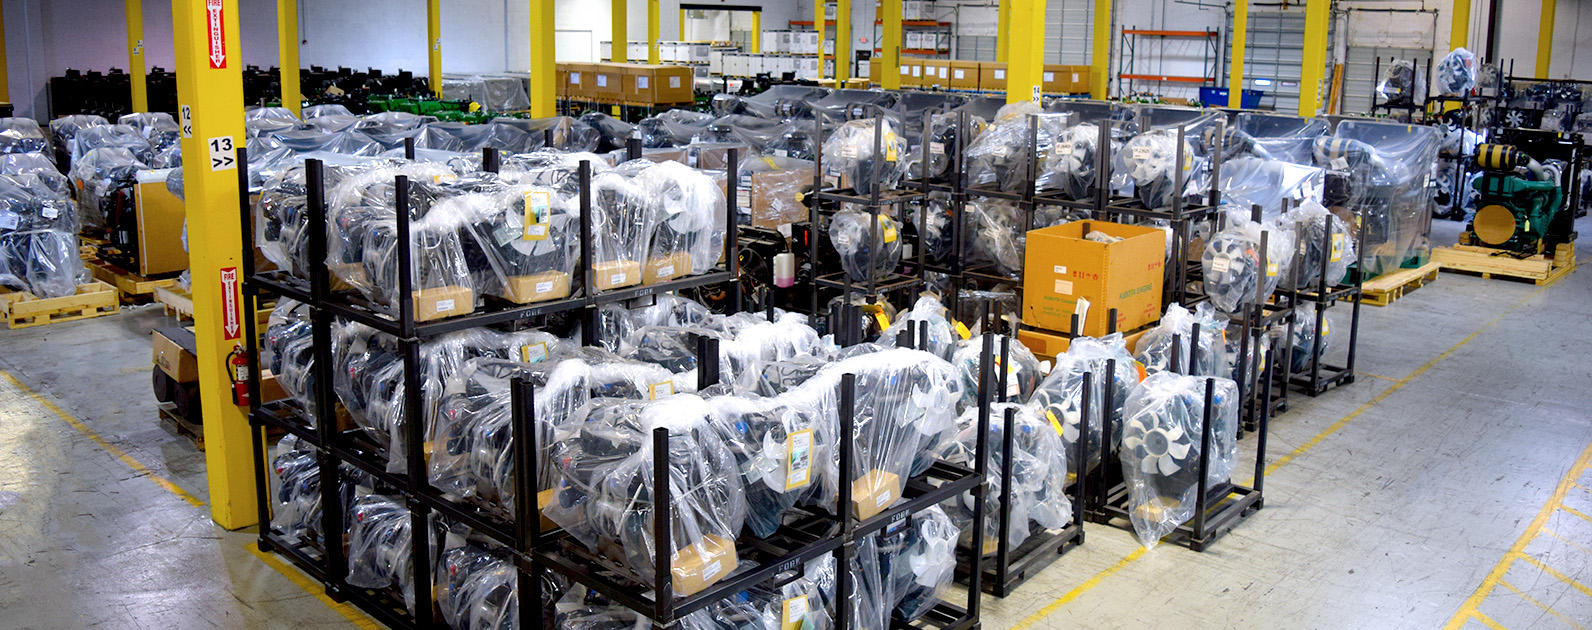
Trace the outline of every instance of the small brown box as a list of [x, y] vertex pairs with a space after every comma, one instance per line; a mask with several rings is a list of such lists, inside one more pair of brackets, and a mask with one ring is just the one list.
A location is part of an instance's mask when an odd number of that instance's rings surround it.
[[629, 64], [601, 63], [603, 64], [594, 64], [593, 75], [594, 82], [591, 88], [591, 97], [604, 102], [618, 102], [624, 98], [623, 81], [624, 68]]
[[622, 91], [621, 100], [626, 103], [648, 105], [658, 102], [656, 87], [655, 66], [641, 65], [625, 65], [620, 68]]
[[1050, 94], [1064, 94], [1071, 93], [1070, 70], [1071, 66], [1056, 64], [1045, 64], [1042, 68], [1042, 92]]
[[565, 93], [570, 98], [588, 99], [594, 96], [596, 65], [591, 63], [570, 63], [566, 65], [566, 82]]
[[[899, 59], [896, 70], [899, 82], [899, 87], [903, 88], [912, 87], [916, 87], [920, 84], [921, 65], [915, 66], [912, 60], [906, 59]], [[919, 75], [915, 76], [913, 70], [916, 68]]]
[[692, 102], [695, 98], [694, 83], [694, 75], [691, 67], [674, 65], [655, 66], [655, 89], [657, 93], [657, 103], [664, 104], [679, 104]]
[[670, 254], [649, 258], [643, 270], [642, 284], [649, 285], [664, 282], [690, 274], [692, 267], [690, 252], [675, 252]]
[[1071, 93], [1085, 94], [1092, 92], [1092, 67], [1085, 65], [1074, 65], [1069, 67], [1070, 89]]
[[[1129, 331], [1160, 319], [1165, 252], [1164, 234], [1158, 228], [1085, 220], [1029, 231], [1027, 239], [1022, 307], [1022, 319], [1024, 324], [1052, 331], [1071, 332], [1071, 315], [1076, 311], [1078, 298], [1086, 298], [1091, 304], [1082, 333], [1091, 336], [1105, 335], [1108, 328], [1108, 314], [1112, 308], [1117, 312], [1117, 331]], [[1088, 239], [1086, 235], [1097, 231], [1119, 239], [1109, 243]]]
[[1007, 83], [1007, 64], [1003, 62], [979, 62], [979, 71], [978, 89], [985, 91], [1005, 91]]
[[979, 90], [980, 70], [980, 62], [951, 60], [949, 64], [950, 74], [949, 83], [950, 89]]
[[880, 58], [876, 57], [869, 62], [868, 79], [870, 84], [877, 85], [881, 83], [881, 69], [882, 65]]
[[924, 74], [922, 86], [928, 88], [948, 89], [950, 87], [949, 78], [950, 74], [949, 69], [950, 61], [940, 59], [930, 59], [922, 61]]
[[569, 296], [571, 291], [571, 278], [569, 273], [558, 271], [548, 271], [525, 276], [513, 276], [506, 279], [507, 299], [520, 304], [527, 304], [565, 298]]
[[672, 587], [676, 595], [688, 596], [701, 591], [731, 573], [738, 565], [737, 549], [733, 541], [708, 533], [697, 541], [674, 553], [671, 559]]
[[630, 260], [613, 260], [604, 262], [594, 263], [592, 271], [593, 275], [592, 283], [598, 290], [608, 290], [637, 285], [641, 283], [641, 263]]
[[194, 382], [198, 380], [197, 358], [194, 352], [186, 349], [184, 345], [196, 347], [196, 340], [191, 329], [173, 327], [155, 329], [152, 334], [153, 362], [175, 381], [179, 383]]
[[895, 473], [874, 469], [854, 481], [852, 485], [852, 500], [858, 519], [863, 520], [873, 517], [893, 505], [901, 497], [901, 488], [899, 478]]
[[807, 219], [809, 212], [798, 197], [806, 187], [810, 190], [813, 174], [810, 169], [792, 169], [792, 170], [757, 173], [751, 174], [747, 193], [750, 206], [753, 227], [768, 229], [777, 229], [779, 225], [797, 223]]
[[475, 295], [471, 288], [462, 286], [446, 286], [413, 291], [414, 317], [415, 321], [429, 321], [466, 314], [473, 312]]

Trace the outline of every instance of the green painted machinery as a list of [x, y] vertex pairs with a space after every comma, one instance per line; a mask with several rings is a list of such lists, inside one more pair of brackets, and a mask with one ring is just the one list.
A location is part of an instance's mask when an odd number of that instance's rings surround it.
[[1476, 204], [1477, 210], [1468, 227], [1477, 245], [1529, 254], [1538, 254], [1556, 214], [1564, 209], [1562, 185], [1539, 164], [1514, 146], [1495, 144], [1483, 144], [1477, 147], [1477, 165], [1482, 170], [1473, 185], [1479, 197]]

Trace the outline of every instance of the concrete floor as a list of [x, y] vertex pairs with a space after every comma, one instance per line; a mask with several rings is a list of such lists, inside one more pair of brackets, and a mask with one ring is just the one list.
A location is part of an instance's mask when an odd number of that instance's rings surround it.
[[[1145, 552], [1130, 532], [1099, 526], [1088, 529], [1087, 541], [1004, 600], [984, 599], [986, 628], [1269, 627], [1304, 628], [1592, 628], [1592, 420], [1592, 272], [1583, 270], [1549, 287], [1449, 274], [1386, 308], [1365, 307], [1357, 383], [1314, 399], [1296, 395], [1293, 409], [1272, 423], [1265, 508], [1203, 554], [1167, 544]], [[203, 455], [157, 420], [150, 388], [150, 329], [167, 321], [157, 308], [144, 307], [114, 317], [0, 333], [0, 538], [0, 628], [236, 628], [371, 627], [360, 614], [312, 594], [304, 577], [275, 559], [251, 553], [252, 533], [223, 531], [209, 519]], [[1434, 241], [1451, 243], [1459, 225], [1438, 220]], [[1248, 467], [1252, 471], [1254, 440], [1244, 441]]]

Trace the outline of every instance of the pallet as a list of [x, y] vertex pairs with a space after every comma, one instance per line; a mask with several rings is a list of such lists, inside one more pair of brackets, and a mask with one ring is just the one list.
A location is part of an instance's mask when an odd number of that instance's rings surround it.
[[1412, 291], [1421, 287], [1437, 278], [1440, 267], [1435, 260], [1413, 269], [1405, 269], [1382, 275], [1363, 283], [1362, 304], [1377, 306], [1386, 306]]
[[92, 259], [84, 261], [96, 280], [115, 286], [124, 301], [131, 302], [152, 298], [155, 289], [159, 287], [170, 287], [176, 285], [176, 278], [153, 279], [133, 273], [114, 264], [98, 259]]
[[1440, 264], [1445, 271], [1456, 271], [1479, 275], [1484, 278], [1496, 277], [1529, 282], [1539, 285], [1549, 284], [1573, 272], [1576, 265], [1574, 244], [1566, 243], [1557, 246], [1553, 255], [1542, 254], [1522, 259], [1515, 257], [1505, 250], [1469, 245], [1455, 245], [1451, 247], [1434, 249], [1432, 255], [1432, 262]]
[[153, 293], [155, 301], [161, 304], [166, 315], [175, 317], [179, 319], [193, 319], [193, 299], [191, 293], [174, 284], [170, 286], [155, 287]]
[[0, 316], [11, 330], [92, 318], [119, 312], [120, 304], [115, 288], [105, 283], [97, 282], [78, 285], [76, 295], [41, 299], [28, 292], [6, 291], [0, 294]]
[[199, 452], [205, 452], [204, 431], [202, 424], [193, 423], [181, 417], [172, 409], [167, 409], [168, 404], [156, 404], [160, 419], [169, 426], [173, 428], [178, 435], [188, 438]]

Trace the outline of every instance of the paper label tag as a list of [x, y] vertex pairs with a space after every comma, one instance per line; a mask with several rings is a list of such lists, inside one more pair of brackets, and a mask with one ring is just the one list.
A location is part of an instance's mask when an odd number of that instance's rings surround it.
[[656, 272], [656, 277], [661, 278], [666, 278], [672, 276], [675, 272], [675, 268], [673, 264], [659, 266]]
[[649, 393], [650, 399], [655, 400], [675, 394], [674, 393], [674, 385], [672, 381], [667, 381], [649, 385]]
[[597, 87], [607, 87], [607, 75], [599, 74], [596, 81]]
[[210, 137], [207, 143], [209, 150], [211, 171], [233, 170], [237, 167], [234, 144], [231, 136]]
[[780, 630], [802, 630], [808, 610], [808, 601], [806, 595], [801, 595], [784, 601], [782, 605], [782, 613]]
[[1212, 272], [1217, 273], [1225, 273], [1229, 271], [1230, 267], [1230, 259], [1225, 256], [1215, 256], [1212, 261], [1211, 268]]
[[1058, 279], [1054, 281], [1054, 292], [1063, 295], [1071, 295], [1073, 291], [1073, 284], [1071, 281]]
[[1334, 233], [1331, 237], [1330, 254], [1329, 261], [1334, 262], [1339, 262], [1342, 258], [1344, 247], [1344, 235], [1340, 233]]
[[1053, 272], [1058, 275], [1066, 275], [1068, 272], [1068, 267], [1061, 265], [1054, 265], [1053, 268]]
[[59, 210], [54, 204], [47, 204], [41, 209], [41, 214], [44, 218], [53, 219], [59, 217]]
[[1055, 81], [1055, 76], [1054, 72], [1043, 72], [1043, 82], [1049, 83]]
[[650, 84], [649, 82], [649, 78], [645, 76], [641, 76], [637, 75], [637, 90], [643, 90], [648, 89]]
[[703, 565], [701, 575], [704, 581], [712, 580], [722, 569], [722, 562], [718, 560], [714, 560], [716, 561]]
[[670, 88], [681, 88], [681, 77], [677, 76], [670, 76], [669, 79]]
[[456, 181], [457, 177], [451, 174], [437, 174], [432, 176], [432, 184], [452, 183]]
[[1267, 277], [1276, 277], [1279, 273], [1279, 264], [1276, 262], [1272, 262], [1268, 261], [1267, 268]]
[[554, 289], [554, 281], [537, 282], [533, 290], [538, 294], [543, 293], [551, 293]]
[[858, 150], [855, 144], [846, 144], [842, 146], [840, 153], [842, 158], [847, 159], [858, 159]]
[[883, 140], [885, 144], [886, 158], [887, 162], [894, 162], [898, 160], [897, 136], [892, 132], [884, 134]]
[[953, 78], [959, 80], [965, 79], [965, 69], [956, 69], [952, 71]]
[[885, 243], [891, 243], [896, 241], [898, 236], [894, 222], [884, 215], [879, 215], [879, 220], [883, 241]]
[[1348, 170], [1348, 164], [1345, 158], [1340, 156], [1330, 159], [1330, 167], [1334, 170]]
[[1134, 160], [1143, 160], [1148, 159], [1151, 155], [1152, 151], [1151, 147], [1143, 145], [1133, 147], [1132, 152], [1132, 156]]
[[813, 429], [806, 429], [789, 434], [786, 448], [787, 454], [787, 471], [785, 488], [787, 491], [809, 485], [811, 478], [811, 455], [814, 433]]
[[1048, 420], [1059, 437], [1064, 437], [1064, 429], [1055, 414], [1051, 410], [1047, 409], [1045, 413]]
[[1074, 153], [1074, 143], [1069, 141], [1067, 142], [1060, 142], [1056, 143], [1055, 148], [1056, 154], [1064, 156]]
[[19, 224], [21, 218], [17, 215], [8, 211], [0, 212], [0, 229], [15, 230]]
[[929, 147], [930, 153], [934, 155], [942, 155], [946, 153], [945, 148], [945, 144], [941, 142], [930, 142]]
[[887, 316], [881, 311], [873, 313], [875, 318], [880, 327], [881, 331], [888, 329], [890, 324]]
[[889, 504], [893, 499], [893, 491], [890, 489], [883, 489], [877, 494], [875, 499], [876, 507], [883, 507]]
[[581, 77], [581, 73], [577, 72], [570, 72], [569, 77], [570, 83], [576, 85], [580, 85], [582, 82]]
[[447, 299], [445, 300], [438, 300], [435, 304], [435, 310], [438, 312], [448, 312], [455, 309], [455, 299]]
[[628, 274], [624, 273], [611, 274], [609, 284], [616, 286], [621, 285], [626, 282]]
[[958, 321], [954, 323], [954, 328], [957, 334], [964, 340], [970, 339], [971, 335], [970, 331], [963, 322]]
[[994, 80], [1006, 80], [1006, 71], [1003, 69], [998, 69], [994, 70]]
[[526, 363], [534, 363], [544, 361], [548, 356], [547, 346], [545, 342], [540, 342], [533, 344], [529, 344], [521, 347], [521, 362]]
[[522, 236], [523, 240], [545, 240], [549, 237], [550, 193], [546, 191], [530, 191], [525, 194], [524, 201], [524, 231]]

